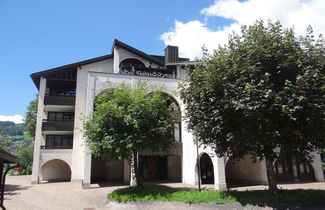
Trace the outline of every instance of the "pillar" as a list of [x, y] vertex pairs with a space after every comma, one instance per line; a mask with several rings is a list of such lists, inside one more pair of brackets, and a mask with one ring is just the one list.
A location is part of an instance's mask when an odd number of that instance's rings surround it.
[[44, 113], [44, 101], [46, 86], [46, 80], [43, 76], [40, 79], [39, 89], [38, 100], [38, 107], [36, 123], [35, 139], [34, 144], [33, 166], [32, 172], [32, 176], [31, 180], [32, 184], [34, 184], [38, 183], [39, 179], [40, 151], [41, 142], [43, 141], [42, 130], [42, 124]]

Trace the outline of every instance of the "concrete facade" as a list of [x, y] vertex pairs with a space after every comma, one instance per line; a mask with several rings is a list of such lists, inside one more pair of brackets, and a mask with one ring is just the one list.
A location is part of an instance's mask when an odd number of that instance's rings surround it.
[[[168, 61], [169, 67], [164, 57], [151, 56], [115, 40], [111, 55], [90, 60], [47, 71], [36, 73], [32, 77], [39, 89], [38, 109], [36, 131], [33, 169], [32, 182], [36, 183], [41, 180], [61, 178], [79, 182], [86, 188], [90, 186], [92, 179], [118, 180], [128, 182], [130, 178], [130, 167], [126, 160], [107, 167], [103, 161], [93, 159], [84, 138], [82, 129], [84, 118], [93, 112], [94, 98], [103, 90], [116, 87], [123, 83], [133, 86], [140, 82], [146, 82], [153, 92], [156, 89], [161, 89], [176, 100], [180, 107], [181, 115], [185, 115], [184, 105], [178, 94], [178, 84], [187, 73], [182, 67], [195, 64], [187, 59], [180, 59], [174, 64]], [[181, 149], [172, 156], [167, 157], [168, 178], [176, 180], [179, 178], [184, 184], [195, 184], [199, 182], [197, 162], [203, 154], [208, 154], [213, 164], [213, 172], [215, 189], [226, 190], [226, 178], [235, 180], [240, 178], [249, 182], [267, 184], [265, 164], [262, 162], [258, 164], [251, 163], [248, 157], [240, 162], [229, 163], [228, 158], [220, 158], [216, 156], [211, 148], [198, 147], [194, 142], [194, 136], [186, 128], [186, 121], [181, 122], [180, 145]], [[44, 99], [47, 95], [46, 91], [53, 86], [47, 85], [47, 78], [61, 71], [68, 72], [72, 69], [77, 73], [74, 80], [75, 88], [75, 102], [74, 106], [44, 104]], [[43, 124], [49, 112], [65, 112], [72, 109], [74, 113], [74, 128], [70, 131], [44, 131]], [[167, 78], [154, 76], [158, 74], [147, 76], [139, 76], [134, 71], [129, 74], [121, 74], [121, 62], [131, 58], [144, 64], [144, 68], [159, 72], [162, 69], [168, 69], [173, 72]], [[47, 135], [73, 135], [72, 149], [46, 149]], [[315, 161], [312, 163], [316, 181], [324, 181], [322, 173], [319, 154], [315, 153]], [[50, 167], [57, 168], [61, 173], [53, 172]], [[67, 166], [71, 171], [70, 175], [67, 171]]]

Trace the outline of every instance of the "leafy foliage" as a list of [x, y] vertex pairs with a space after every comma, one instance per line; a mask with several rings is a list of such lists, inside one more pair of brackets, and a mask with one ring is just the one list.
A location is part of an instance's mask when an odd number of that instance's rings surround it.
[[188, 126], [193, 132], [199, 142], [203, 144], [212, 146], [218, 156], [226, 155], [235, 158], [241, 158], [248, 153], [252, 155], [253, 160], [265, 159], [272, 163], [281, 153], [298, 154], [309, 157], [312, 151], [324, 148], [325, 142], [324, 122], [325, 116], [325, 41], [321, 35], [315, 39], [311, 28], [308, 28], [308, 35], [297, 39], [292, 28], [283, 28], [279, 22], [273, 23], [269, 21], [266, 25], [263, 21], [257, 21], [253, 26], [242, 26], [241, 34], [232, 34], [229, 38], [228, 44], [217, 49], [212, 56], [205, 55], [203, 65], [189, 71], [188, 77], [181, 87], [181, 96], [185, 102]]
[[25, 170], [27, 174], [31, 174], [32, 170], [33, 156], [33, 146], [31, 145], [21, 145], [18, 151], [17, 155], [19, 163], [20, 166]]
[[11, 144], [12, 146], [12, 141], [11, 141], [4, 136], [0, 136], [0, 150], [3, 150], [9, 152], [10, 150]]
[[96, 98], [94, 111], [88, 120], [84, 123], [84, 132], [88, 143], [94, 157], [99, 157], [109, 162], [125, 159], [132, 163], [133, 153], [148, 150], [153, 152], [166, 151], [174, 142], [172, 132], [174, 119], [166, 104], [166, 96], [160, 91], [155, 91], [149, 94], [145, 84], [140, 83], [133, 89], [123, 84], [114, 89], [110, 89]]
[[38, 100], [38, 96], [36, 96], [34, 100], [30, 101], [29, 105], [27, 106], [27, 110], [25, 118], [25, 123], [27, 128], [27, 132], [28, 132], [30, 136], [35, 137], [36, 123], [37, 114]]

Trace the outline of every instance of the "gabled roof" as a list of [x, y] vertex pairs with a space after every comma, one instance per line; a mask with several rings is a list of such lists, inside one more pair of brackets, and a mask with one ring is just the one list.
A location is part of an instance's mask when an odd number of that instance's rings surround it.
[[63, 70], [73, 70], [77, 69], [77, 67], [88, 64], [104, 60], [114, 57], [113, 56], [112, 54], [107, 54], [109, 55], [106, 55], [90, 59], [74, 63], [58, 67], [42, 71], [34, 73], [33, 72], [30, 76], [37, 87], [39, 86], [39, 80], [41, 76], [45, 76], [58, 71]]
[[[39, 87], [39, 81], [41, 76], [47, 76], [64, 71], [72, 71], [77, 70], [78, 67], [84, 65], [89, 64], [108, 59], [113, 58], [114, 54], [114, 47], [117, 47], [122, 48], [132, 53], [150, 61], [151, 62], [156, 64], [160, 66], [165, 66], [165, 58], [164, 56], [154, 55], [149, 55], [143, 52], [124, 43], [116, 39], [115, 39], [113, 43], [112, 50], [112, 54], [110, 54], [98, 57], [91, 59], [78, 62], [62, 66], [33, 73], [30, 75], [33, 81], [37, 88]], [[190, 59], [184, 58], [179, 58], [180, 61], [187, 61]]]
[[157, 64], [161, 66], [164, 66], [164, 61], [163, 61], [160, 59], [156, 58], [156, 56], [152, 56], [145, 53], [124, 43], [116, 39], [115, 39], [113, 43], [112, 49], [112, 53], [113, 53], [114, 47], [119, 47], [123, 48], [128, 51], [132, 53], [150, 61], [153, 63]]

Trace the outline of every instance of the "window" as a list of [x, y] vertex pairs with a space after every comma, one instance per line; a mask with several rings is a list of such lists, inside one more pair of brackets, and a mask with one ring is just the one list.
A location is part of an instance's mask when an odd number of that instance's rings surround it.
[[45, 148], [48, 149], [72, 149], [73, 141], [73, 136], [71, 135], [47, 135], [46, 138], [46, 144]]
[[74, 113], [72, 112], [48, 112], [48, 120], [53, 121], [73, 121], [74, 119]]

